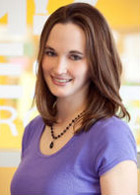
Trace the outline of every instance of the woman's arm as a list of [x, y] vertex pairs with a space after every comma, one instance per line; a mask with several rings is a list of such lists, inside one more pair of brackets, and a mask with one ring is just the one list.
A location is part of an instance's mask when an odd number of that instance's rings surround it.
[[136, 195], [138, 194], [137, 189], [138, 189], [137, 184], [137, 167], [135, 162], [131, 161], [123, 161], [107, 172], [100, 177], [100, 182], [102, 195]]

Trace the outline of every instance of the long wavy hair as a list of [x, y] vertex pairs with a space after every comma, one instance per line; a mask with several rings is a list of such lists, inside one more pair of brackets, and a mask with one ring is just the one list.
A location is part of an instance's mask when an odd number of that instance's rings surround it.
[[[90, 72], [90, 76], [91, 80], [89, 85], [89, 89], [87, 99], [87, 107], [82, 117], [82, 129], [87, 131], [91, 125], [100, 119], [107, 118], [114, 116], [121, 118], [127, 117], [130, 121], [130, 116], [123, 104], [119, 92], [121, 81], [120, 83], [120, 78], [122, 71], [122, 65], [114, 41], [110, 28], [106, 20], [102, 14], [94, 7], [86, 3], [74, 3], [61, 7], [54, 12], [47, 20], [42, 31], [40, 39], [40, 43], [38, 57], [38, 65], [39, 65], [36, 84], [35, 95], [35, 99], [38, 110], [42, 117], [45, 123], [49, 126], [56, 122], [57, 107], [55, 106], [56, 98], [49, 90], [44, 78], [43, 74], [42, 65], [42, 61], [44, 54], [45, 45], [48, 39], [50, 33], [55, 24], [59, 23], [63, 24], [70, 23], [77, 25], [84, 31], [86, 39], [86, 52], [87, 60]], [[78, 132], [79, 130], [75, 131]]]

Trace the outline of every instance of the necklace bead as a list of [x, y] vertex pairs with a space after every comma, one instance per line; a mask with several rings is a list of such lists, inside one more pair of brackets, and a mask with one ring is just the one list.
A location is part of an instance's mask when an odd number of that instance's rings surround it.
[[53, 139], [52, 143], [51, 141], [49, 148], [50, 147], [51, 150], [54, 146], [54, 140], [55, 140], [63, 136], [67, 131], [68, 130], [70, 130], [68, 129], [72, 126], [73, 122], [74, 124], [75, 122], [84, 112], [85, 111], [81, 112], [82, 113], [78, 114], [78, 116], [77, 116], [73, 119], [72, 120], [69, 124], [59, 135], [55, 136], [54, 133], [53, 124], [51, 127], [51, 135]]
[[54, 145], [53, 140], [50, 144], [50, 148], [53, 148]]

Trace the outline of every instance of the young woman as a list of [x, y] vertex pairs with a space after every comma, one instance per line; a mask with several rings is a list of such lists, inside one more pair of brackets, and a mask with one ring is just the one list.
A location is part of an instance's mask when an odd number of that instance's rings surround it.
[[85, 3], [74, 3], [60, 8], [53, 13], [46, 22], [41, 35], [38, 59], [39, 66], [36, 85], [35, 98], [40, 115], [37, 117], [26, 127], [22, 144], [22, 157], [21, 162], [14, 176], [11, 186], [11, 195], [77, 195], [99, 194], [108, 195], [137, 195], [137, 183], [136, 146], [134, 138], [127, 124], [120, 119], [125, 117], [129, 118], [129, 114], [122, 103], [119, 93], [120, 83], [120, 75], [122, 71], [122, 66], [108, 24], [100, 12], [95, 8]]

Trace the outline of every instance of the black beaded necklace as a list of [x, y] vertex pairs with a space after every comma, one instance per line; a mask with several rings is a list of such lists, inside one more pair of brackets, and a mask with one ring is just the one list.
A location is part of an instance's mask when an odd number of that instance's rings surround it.
[[75, 121], [79, 118], [80, 118], [83, 113], [82, 111], [81, 113], [77, 115], [78, 116], [73, 119], [72, 120], [69, 124], [59, 135], [55, 136], [54, 133], [53, 124], [51, 127], [51, 135], [53, 139], [52, 143], [51, 141], [49, 148], [50, 147], [51, 150], [54, 146], [54, 140], [55, 140], [63, 136], [69, 129], [72, 125], [74, 122], [75, 124]]

